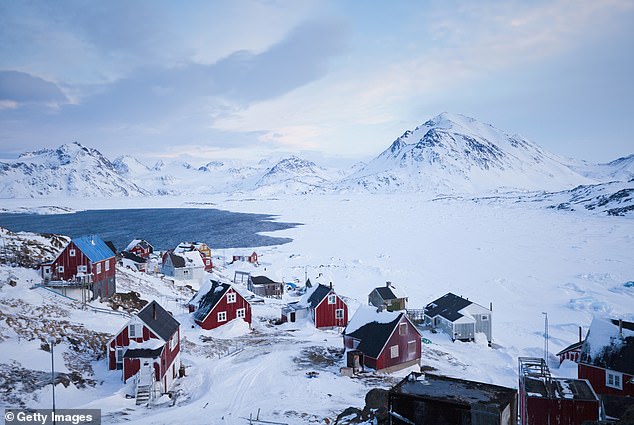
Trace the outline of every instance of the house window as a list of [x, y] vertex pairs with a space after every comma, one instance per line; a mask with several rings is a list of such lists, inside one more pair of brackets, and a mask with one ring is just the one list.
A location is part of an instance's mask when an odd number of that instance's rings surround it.
[[398, 358], [399, 354], [399, 346], [397, 345], [395, 345], [390, 347], [390, 357], [393, 358]]
[[104, 264], [105, 264], [105, 270], [108, 271], [109, 271], [110, 268], [109, 264], [109, 260], [106, 260]]
[[414, 357], [416, 354], [416, 341], [408, 341], [408, 356], [410, 359]]
[[141, 338], [142, 336], [142, 329], [136, 324], [130, 324], [128, 328], [128, 334], [129, 338]]
[[241, 308], [236, 310], [236, 317], [239, 318], [245, 318], [246, 316], [246, 312], [245, 308]]
[[399, 335], [406, 335], [407, 333], [407, 323], [400, 323], [399, 326]]
[[63, 273], [64, 271], [64, 266], [57, 266], [57, 272], [59, 273]]
[[223, 322], [227, 320], [227, 315], [226, 311], [222, 311], [224, 312], [219, 312], [217, 316], [218, 320], [218, 322]]
[[235, 303], [236, 301], [236, 293], [232, 292], [227, 294], [227, 303]]
[[122, 369], [123, 363], [123, 347], [116, 347], [115, 350], [116, 365], [116, 369]]
[[87, 266], [85, 265], [78, 265], [78, 269], [77, 267], [78, 273], [86, 273], [87, 271]]
[[336, 295], [333, 294], [328, 296], [328, 304], [330, 304], [331, 305], [336, 303]]
[[336, 309], [335, 312], [335, 318], [338, 319], [344, 319], [344, 309]]
[[69, 252], [70, 257], [75, 257], [76, 253], [75, 249], [70, 249]]
[[46, 274], [50, 274], [51, 270], [51, 268], [49, 267], [45, 267], [44, 269], [44, 273]]
[[183, 274], [185, 275], [189, 273], [189, 270], [183, 270]]
[[96, 272], [97, 274], [101, 273], [101, 263], [97, 263], [96, 266]]
[[489, 318], [488, 315], [482, 315], [482, 321], [488, 321]]
[[174, 350], [177, 344], [177, 333], [175, 333], [170, 340], [170, 351]]
[[621, 390], [623, 389], [622, 384], [622, 374], [623, 373], [606, 370], [606, 386], [609, 387]]

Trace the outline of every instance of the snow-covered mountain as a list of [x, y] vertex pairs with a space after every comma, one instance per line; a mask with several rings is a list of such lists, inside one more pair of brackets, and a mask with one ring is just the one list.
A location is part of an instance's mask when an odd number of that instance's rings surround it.
[[560, 192], [544, 194], [538, 196], [547, 202], [551, 208], [570, 211], [581, 210], [615, 216], [634, 216], [634, 178], [628, 181], [616, 181], [591, 185], [582, 185], [570, 190]]
[[559, 190], [593, 182], [591, 180], [570, 169], [564, 160], [517, 135], [510, 135], [492, 126], [462, 115], [442, 113], [413, 130], [409, 130], [395, 140], [392, 145], [364, 167], [341, 182], [339, 188], [357, 190], [361, 188], [374, 192], [417, 191], [437, 194], [458, 192], [475, 193], [497, 190]]
[[282, 159], [266, 171], [257, 181], [255, 185], [259, 192], [280, 193], [296, 193], [321, 192], [325, 191], [329, 187], [331, 182], [337, 177], [337, 172], [333, 172], [317, 165], [313, 162], [302, 159], [296, 156], [292, 156]]
[[120, 171], [106, 158], [98, 151], [75, 142], [63, 145], [57, 149], [46, 149], [22, 154], [17, 160], [9, 162], [0, 162], [0, 197], [23, 198], [58, 196], [98, 197], [115, 196], [135, 196], [148, 195], [147, 191], [120, 175]]
[[628, 156], [619, 158], [610, 162], [601, 164], [593, 164], [585, 162], [577, 164], [572, 164], [571, 168], [583, 175], [590, 178], [602, 181], [626, 181], [634, 178], [634, 154]]

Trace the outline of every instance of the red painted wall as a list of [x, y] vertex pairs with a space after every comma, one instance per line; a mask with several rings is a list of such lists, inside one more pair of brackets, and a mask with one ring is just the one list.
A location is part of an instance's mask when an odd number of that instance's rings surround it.
[[145, 249], [141, 247], [141, 246], [137, 244], [128, 251], [131, 252], [143, 258], [148, 258], [150, 254], [150, 250], [149, 247]]
[[[581, 425], [585, 421], [597, 421], [599, 418], [599, 402], [595, 401], [566, 399], [551, 399], [540, 397], [529, 397], [523, 400], [527, 408], [526, 412], [522, 411], [522, 425], [529, 425], [556, 424], [559, 425]], [[523, 398], [526, 395], [520, 394]]]
[[[378, 357], [375, 369], [379, 370], [394, 366], [416, 359], [420, 359], [421, 355], [421, 336], [408, 320], [403, 316], [400, 321], [385, 347]], [[414, 355], [408, 355], [408, 341], [415, 341], [416, 350]], [[395, 345], [398, 345], [398, 357], [391, 358], [390, 347]], [[404, 323], [408, 326], [405, 335], [400, 335], [399, 330], [400, 323]]]
[[[345, 327], [348, 322], [348, 308], [344, 301], [337, 295], [335, 304], [328, 304], [328, 294], [317, 307], [314, 312], [314, 316], [315, 326], [318, 328], [341, 327]], [[336, 319], [335, 313], [336, 309], [344, 309], [344, 315], [343, 319]], [[334, 291], [330, 291], [329, 295], [331, 294], [335, 294]]]
[[[227, 291], [227, 292], [206, 317], [203, 322], [196, 320], [196, 323], [204, 329], [208, 330], [216, 328], [223, 325], [236, 318], [237, 310], [241, 308], [245, 308], [245, 315], [244, 320], [251, 325], [252, 320], [251, 307], [248, 301], [244, 298], [232, 288]], [[236, 293], [236, 303], [227, 303], [227, 295], [230, 293]], [[218, 313], [223, 311], [227, 312], [227, 320], [222, 322], [218, 322]]]
[[634, 383], [632, 383], [633, 375], [622, 374], [622, 390], [606, 386], [606, 370], [602, 368], [596, 367], [582, 363], [578, 363], [578, 379], [585, 379], [589, 380], [593, 388], [597, 394], [601, 395], [601, 394], [621, 396], [634, 396]]

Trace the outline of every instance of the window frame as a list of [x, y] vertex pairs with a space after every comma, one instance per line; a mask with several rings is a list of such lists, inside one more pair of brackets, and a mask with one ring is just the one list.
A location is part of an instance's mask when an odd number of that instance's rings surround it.
[[227, 302], [227, 303], [232, 304], [237, 302], [237, 297], [235, 292], [230, 292], [226, 294]]
[[335, 310], [335, 318], [339, 320], [343, 320], [345, 317], [345, 312], [343, 308], [341, 308]]
[[390, 347], [390, 357], [391, 359], [398, 358], [399, 356], [399, 346], [398, 344]]
[[132, 339], [141, 338], [143, 337], [143, 333], [142, 326], [139, 333], [139, 324], [135, 323], [132, 323], [128, 325], [128, 338]]
[[99, 263], [96, 263], [96, 273], [99, 274], [101, 273], [101, 262], [97, 262]]
[[246, 308], [240, 308], [236, 310], [236, 317], [239, 318], [246, 318]]
[[336, 304], [336, 297], [338, 297], [334, 294], [330, 294], [328, 295], [328, 299], [327, 301], [329, 305], [333, 305]]
[[407, 327], [408, 329], [407, 323], [399, 323], [399, 335], [402, 336], [407, 335]]
[[[621, 390], [623, 389], [623, 374], [620, 372], [613, 371], [609, 370], [606, 370], [606, 387]], [[612, 382], [609, 382], [611, 378]]]
[[64, 273], [64, 266], [62, 265], [58, 265], [57, 268], [57, 273]]
[[226, 322], [227, 320], [227, 313], [226, 311], [222, 311], [217, 313], [217, 321], [220, 322]]
[[74, 249], [69, 249], [69, 256], [71, 257], [75, 257], [76, 255], [76, 250]]
[[105, 267], [105, 271], [109, 271], [110, 269], [110, 265], [109, 260], [106, 260], [104, 263]]

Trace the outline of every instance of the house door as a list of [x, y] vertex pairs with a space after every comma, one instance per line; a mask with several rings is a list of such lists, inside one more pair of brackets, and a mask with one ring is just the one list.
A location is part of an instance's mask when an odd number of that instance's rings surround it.
[[290, 322], [295, 322], [296, 320], [296, 312], [292, 311], [294, 312], [290, 312]]
[[51, 268], [50, 266], [45, 266], [43, 270], [43, 279], [46, 280], [50, 280], [52, 275]]

